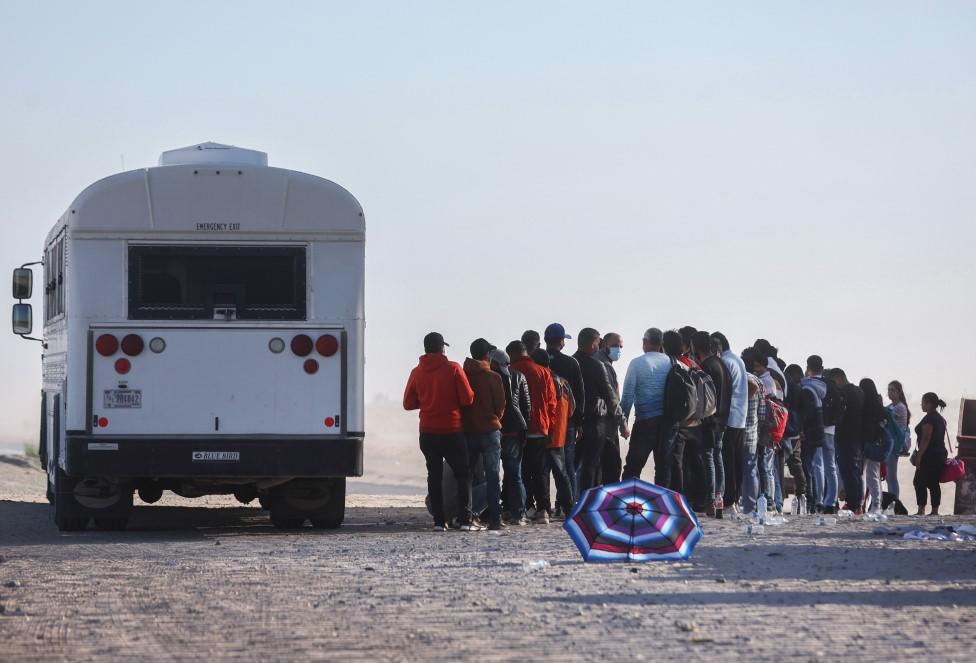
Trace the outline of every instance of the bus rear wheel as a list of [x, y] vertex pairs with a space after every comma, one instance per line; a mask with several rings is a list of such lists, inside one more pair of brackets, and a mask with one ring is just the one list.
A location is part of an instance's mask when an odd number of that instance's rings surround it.
[[333, 479], [295, 479], [272, 489], [270, 509], [272, 522], [276, 527], [289, 529], [301, 526], [307, 518], [315, 528], [335, 528], [340, 526], [344, 518], [345, 490], [345, 477]]

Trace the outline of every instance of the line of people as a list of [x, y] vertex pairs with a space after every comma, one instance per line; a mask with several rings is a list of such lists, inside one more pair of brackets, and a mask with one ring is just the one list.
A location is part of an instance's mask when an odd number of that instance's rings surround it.
[[[684, 493], [697, 512], [721, 518], [726, 507], [749, 514], [765, 501], [770, 510], [784, 510], [784, 466], [794, 478], [795, 491], [812, 512], [832, 513], [839, 508], [838, 495], [846, 488], [847, 507], [856, 513], [883, 508], [881, 484], [886, 469], [889, 492], [898, 499], [897, 462], [910, 448], [910, 414], [900, 382], [892, 382], [887, 390], [892, 403], [886, 409], [872, 379], [851, 384], [842, 368], [825, 370], [820, 356], [810, 355], [804, 368], [781, 361], [776, 348], [763, 338], [736, 356], [723, 333], [699, 331], [690, 326], [675, 330], [647, 329], [642, 338], [643, 353], [630, 362], [621, 386], [614, 366], [623, 351], [623, 336], [584, 327], [577, 336], [577, 352], [564, 354], [565, 342], [572, 338], [558, 322], [539, 332], [530, 330], [501, 349], [481, 338], [473, 341], [463, 367], [446, 359], [444, 336], [433, 331], [424, 338], [425, 353], [407, 381], [403, 402], [405, 410], [420, 409], [420, 446], [427, 464], [430, 505], [435, 530], [444, 531], [449, 525], [444, 509], [443, 468], [446, 463], [455, 477], [459, 528], [470, 532], [485, 528], [472, 513], [472, 468], [483, 467], [487, 496], [486, 527], [495, 529], [564, 517], [587, 488], [640, 475], [650, 457], [654, 457], [654, 483]], [[946, 404], [931, 392], [921, 399], [926, 416], [916, 429], [920, 459], [915, 481], [920, 514], [931, 492], [933, 513], [939, 509], [938, 471], [945, 460], [945, 422], [937, 411]], [[631, 442], [622, 463], [620, 438]], [[549, 490], [553, 482], [556, 488], [554, 504]]]

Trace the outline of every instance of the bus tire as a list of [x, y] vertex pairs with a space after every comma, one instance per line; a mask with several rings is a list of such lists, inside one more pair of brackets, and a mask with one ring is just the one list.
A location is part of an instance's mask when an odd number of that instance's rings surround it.
[[278, 513], [272, 507], [270, 518], [273, 525], [276, 529], [292, 530], [302, 528], [304, 522], [304, 518], [294, 517], [289, 515]]
[[94, 522], [97, 529], [105, 531], [122, 531], [126, 529], [128, 521], [128, 518], [124, 517], [95, 517]]
[[77, 531], [84, 530], [87, 526], [90, 516], [76, 501], [74, 497], [74, 489], [77, 479], [67, 476], [60, 467], [56, 467], [54, 473], [52, 512], [53, 520], [59, 531]]
[[344, 516], [346, 485], [346, 478], [330, 479], [331, 486], [329, 502], [323, 510], [310, 519], [313, 527], [323, 529], [334, 529], [340, 527], [344, 520]]

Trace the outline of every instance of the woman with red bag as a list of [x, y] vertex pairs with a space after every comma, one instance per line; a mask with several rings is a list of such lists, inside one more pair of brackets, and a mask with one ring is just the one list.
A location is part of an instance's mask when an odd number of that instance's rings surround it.
[[913, 483], [915, 488], [918, 506], [917, 515], [923, 515], [927, 499], [927, 490], [931, 495], [932, 510], [929, 515], [938, 515], [941, 498], [940, 475], [949, 454], [945, 445], [947, 421], [938, 412], [947, 406], [935, 393], [929, 392], [922, 396], [921, 407], [925, 415], [915, 429], [918, 443], [918, 448], [913, 458], [916, 469]]

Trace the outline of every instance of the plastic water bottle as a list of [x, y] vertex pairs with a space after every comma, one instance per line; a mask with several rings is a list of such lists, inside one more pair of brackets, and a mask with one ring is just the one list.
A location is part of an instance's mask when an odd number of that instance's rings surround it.
[[808, 511], [807, 506], [806, 496], [802, 494], [799, 498], [799, 515], [807, 515]]
[[800, 511], [800, 506], [798, 498], [794, 496], [791, 502], [791, 514], [795, 516], [799, 515]]
[[760, 524], [764, 524], [766, 520], [768, 503], [765, 495], [760, 495], [757, 501], [756, 512], [757, 522]]
[[544, 570], [550, 566], [549, 562], [545, 560], [536, 560], [532, 561], [528, 561], [523, 563], [522, 567], [525, 572], [535, 572]]
[[765, 530], [763, 525], [751, 523], [744, 526], [743, 533], [749, 535], [763, 535]]

